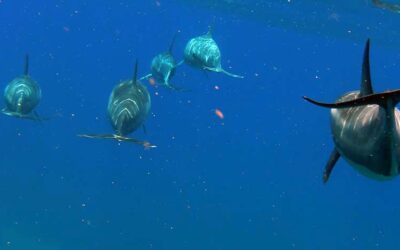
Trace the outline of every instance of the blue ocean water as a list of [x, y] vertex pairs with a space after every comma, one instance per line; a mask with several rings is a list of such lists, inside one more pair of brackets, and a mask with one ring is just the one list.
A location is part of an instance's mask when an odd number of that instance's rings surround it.
[[[230, 7], [228, 0], [225, 9], [196, 5], [196, 1], [46, 1], [2, 0], [0, 4], [1, 29], [0, 80], [3, 87], [15, 77], [23, 73], [24, 53], [30, 54], [30, 74], [42, 88], [43, 98], [37, 110], [41, 116], [56, 116], [49, 121], [35, 122], [1, 115], [0, 194], [0, 249], [99, 249], [217, 249], [398, 249], [398, 226], [400, 222], [399, 179], [379, 182], [361, 175], [342, 159], [337, 164], [328, 183], [322, 184], [322, 172], [333, 146], [329, 124], [329, 111], [307, 103], [300, 98], [304, 95], [331, 102], [345, 92], [359, 88], [364, 40], [371, 37], [371, 65], [374, 88], [379, 91], [396, 88], [399, 80], [399, 52], [393, 30], [385, 29], [385, 21], [391, 27], [400, 22], [397, 14], [368, 5], [363, 6], [365, 12], [355, 12], [359, 5], [348, 9], [344, 2], [333, 6], [329, 15], [316, 17], [316, 21], [332, 21], [339, 30], [358, 30], [345, 36], [329, 30], [315, 31], [304, 26], [268, 24]], [[122, 80], [132, 78], [135, 59], [139, 61], [139, 76], [149, 74], [151, 58], [168, 48], [174, 34], [178, 33], [173, 53], [177, 60], [182, 60], [184, 46], [190, 38], [207, 33], [208, 25], [213, 25], [213, 36], [222, 51], [222, 65], [231, 72], [244, 75], [245, 79], [235, 79], [222, 74], [201, 72], [186, 65], [179, 67], [172, 83], [191, 90], [187, 92], [175, 92], [145, 83], [151, 93], [152, 109], [146, 123], [147, 134], [140, 129], [130, 136], [151, 141], [159, 147], [147, 151], [136, 145], [105, 140], [92, 140], [76, 137], [82, 133], [113, 133], [106, 114], [108, 98], [113, 87]], [[326, 4], [292, 6], [306, 17], [326, 12]], [[288, 8], [286, 1], [271, 1], [279, 7]], [[372, 23], [380, 24], [372, 33], [365, 27]], [[224, 120], [215, 115], [215, 108], [223, 112]], [[255, 8], [266, 1], [249, 1]]]

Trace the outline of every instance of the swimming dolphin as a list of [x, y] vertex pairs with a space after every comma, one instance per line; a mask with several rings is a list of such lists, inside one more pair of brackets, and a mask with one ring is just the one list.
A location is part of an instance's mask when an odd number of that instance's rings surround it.
[[221, 63], [221, 53], [218, 46], [213, 38], [212, 39], [211, 28], [207, 34], [190, 39], [185, 48], [184, 53], [184, 60], [188, 65], [205, 70], [216, 72], [221, 72], [232, 77], [239, 78], [243, 78], [243, 76], [233, 74], [226, 71], [222, 68]]
[[181, 65], [183, 61], [177, 64], [172, 54], [173, 46], [176, 38], [176, 34], [175, 34], [171, 43], [169, 47], [168, 51], [162, 53], [157, 55], [152, 59], [151, 66], [151, 73], [141, 78], [140, 80], [147, 79], [153, 77], [158, 84], [171, 89], [176, 90], [182, 90], [182, 88], [174, 86], [170, 81], [174, 75], [177, 67]]
[[385, 2], [381, 0], [372, 0], [373, 5], [375, 5], [377, 7], [382, 9], [391, 11], [398, 14], [400, 13], [400, 4], [391, 3], [389, 2]]
[[336, 102], [331, 104], [318, 102], [307, 97], [303, 98], [310, 102], [321, 107], [331, 108], [331, 130], [335, 147], [325, 168], [323, 177], [323, 181], [327, 182], [336, 162], [341, 156], [347, 160], [356, 170], [367, 176], [375, 179], [384, 180], [392, 178], [399, 174], [400, 158], [400, 111], [395, 107], [400, 101], [400, 89], [374, 94], [370, 74], [369, 51], [369, 40], [367, 40], [364, 52], [362, 68], [362, 78], [360, 91], [353, 91], [343, 95]]
[[6, 107], [2, 109], [2, 113], [11, 116], [21, 118], [34, 120], [38, 121], [42, 120], [34, 110], [40, 102], [41, 98], [41, 90], [39, 86], [29, 75], [29, 57], [27, 54], [25, 57], [25, 64], [24, 75], [16, 78], [11, 81], [6, 87], [4, 92], [4, 96]]
[[127, 135], [133, 132], [143, 125], [151, 107], [151, 101], [149, 93], [145, 86], [141, 82], [137, 80], [137, 63], [135, 63], [134, 75], [131, 80], [126, 80], [115, 86], [111, 93], [109, 100], [107, 109], [110, 122], [115, 133], [116, 134], [83, 134], [77, 136], [88, 138], [109, 139], [113, 139], [119, 141], [129, 142], [142, 145], [146, 148], [152, 148], [156, 146], [146, 141], [143, 141], [127, 137]]

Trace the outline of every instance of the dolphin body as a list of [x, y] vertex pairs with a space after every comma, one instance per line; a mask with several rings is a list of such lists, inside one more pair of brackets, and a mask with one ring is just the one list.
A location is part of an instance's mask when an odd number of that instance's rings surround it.
[[369, 52], [369, 40], [367, 40], [364, 52], [362, 68], [362, 78], [360, 91], [353, 91], [343, 95], [338, 99], [336, 103], [323, 103], [304, 97], [308, 101], [316, 105], [328, 108], [331, 108], [331, 130], [335, 147], [326, 165], [322, 181], [327, 182], [336, 162], [341, 156], [347, 160], [353, 167], [361, 173], [371, 178], [381, 180], [391, 179], [399, 174], [400, 158], [400, 113], [396, 106], [400, 101], [400, 89], [379, 93], [374, 93], [373, 91], [370, 73]]
[[78, 136], [87, 138], [110, 139], [121, 141], [129, 142], [142, 145], [146, 148], [151, 148], [155, 146], [146, 141], [143, 141], [128, 137], [126, 136], [133, 132], [143, 125], [147, 117], [151, 107], [151, 101], [149, 93], [146, 87], [141, 82], [137, 80], [137, 62], [135, 65], [134, 77], [130, 80], [126, 80], [115, 86], [111, 93], [108, 104], [107, 110], [109, 119], [115, 134], [83, 134]]
[[171, 80], [175, 74], [176, 68], [182, 64], [183, 62], [176, 63], [176, 62], [172, 54], [173, 46], [175, 42], [176, 35], [175, 35], [170, 45], [168, 50], [155, 56], [152, 60], [151, 65], [151, 73], [141, 78], [140, 80], [147, 79], [153, 77], [157, 84], [175, 90], [181, 90], [181, 88], [174, 85], [170, 83], [170, 79]]
[[17, 77], [10, 82], [6, 87], [4, 92], [4, 96], [6, 107], [2, 109], [2, 113], [10, 116], [27, 119], [33, 120], [40, 121], [41, 119], [34, 110], [40, 102], [42, 94], [39, 86], [29, 75], [29, 57], [30, 56], [26, 55], [25, 60], [25, 64], [24, 75]]
[[243, 76], [233, 74], [223, 69], [221, 63], [221, 53], [219, 48], [212, 36], [210, 29], [207, 34], [196, 37], [190, 39], [185, 48], [184, 53], [184, 61], [189, 65], [193, 67], [201, 69], [219, 73], [221, 72], [229, 76], [237, 78], [243, 78]]

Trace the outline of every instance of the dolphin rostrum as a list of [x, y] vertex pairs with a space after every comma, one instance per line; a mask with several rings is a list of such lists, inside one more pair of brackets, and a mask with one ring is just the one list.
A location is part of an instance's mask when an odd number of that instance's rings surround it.
[[129, 142], [141, 145], [147, 148], [157, 147], [148, 142], [139, 140], [132, 138], [126, 136], [133, 132], [143, 125], [151, 107], [151, 101], [149, 93], [146, 87], [141, 82], [137, 80], [137, 62], [135, 63], [134, 75], [131, 80], [126, 80], [115, 86], [111, 93], [109, 100], [107, 109], [110, 122], [115, 133], [113, 134], [82, 134], [77, 136], [88, 138], [109, 139], [113, 139], [119, 141]]
[[185, 48], [184, 53], [184, 60], [188, 65], [205, 70], [216, 72], [220, 73], [221, 72], [229, 76], [237, 78], [243, 78], [243, 76], [233, 74], [223, 69], [221, 63], [221, 53], [219, 48], [217, 44], [213, 38], [212, 39], [211, 29], [209, 29], [208, 33], [204, 35], [198, 36], [190, 39]]
[[367, 40], [364, 52], [362, 68], [362, 78], [360, 91], [353, 91], [345, 94], [338, 99], [336, 103], [322, 103], [306, 97], [304, 99], [316, 105], [331, 109], [331, 129], [335, 147], [325, 168], [323, 177], [323, 181], [327, 182], [336, 162], [341, 156], [347, 160], [356, 170], [365, 175], [372, 178], [382, 180], [391, 179], [399, 174], [400, 156], [400, 113], [396, 106], [400, 101], [400, 89], [378, 93], [374, 93], [373, 91], [370, 73], [369, 52], [370, 45], [369, 40]]
[[184, 62], [182, 61], [177, 64], [172, 54], [172, 52], [176, 37], [176, 34], [175, 34], [171, 43], [168, 50], [155, 56], [152, 60], [151, 65], [151, 73], [141, 78], [140, 80], [147, 79], [151, 77], [155, 80], [157, 84], [175, 90], [181, 90], [181, 88], [174, 85], [170, 83], [170, 81], [174, 75], [177, 67], [181, 65]]
[[11, 116], [38, 121], [42, 120], [34, 110], [40, 102], [41, 98], [41, 90], [39, 86], [29, 75], [29, 57], [27, 54], [25, 57], [25, 62], [24, 75], [17, 77], [10, 82], [6, 87], [4, 92], [4, 96], [6, 107], [2, 109], [2, 113]]

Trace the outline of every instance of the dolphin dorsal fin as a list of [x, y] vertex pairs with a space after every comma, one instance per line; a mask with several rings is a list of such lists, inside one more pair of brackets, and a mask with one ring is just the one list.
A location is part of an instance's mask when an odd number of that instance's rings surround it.
[[29, 72], [29, 54], [26, 54], [25, 57], [24, 73], [25, 76], [28, 76]]
[[369, 54], [370, 44], [370, 40], [368, 39], [365, 46], [363, 58], [362, 71], [362, 76], [360, 92], [360, 96], [363, 96], [373, 94], [373, 90], [372, 86], [370, 70]]
[[138, 64], [138, 60], [136, 59], [134, 68], [134, 72], [132, 80], [133, 85], [136, 85], [137, 80]]
[[171, 55], [172, 53], [173, 47], [175, 43], [175, 42], [178, 32], [175, 32], [175, 33], [169, 46], [168, 51]]
[[212, 37], [213, 27], [213, 25], [210, 25], [208, 28], [208, 30], [206, 34], [207, 36]]
[[210, 37], [212, 37], [212, 35], [216, 21], [216, 16], [214, 16], [212, 20], [210, 25], [208, 27], [208, 31], [206, 35]]

